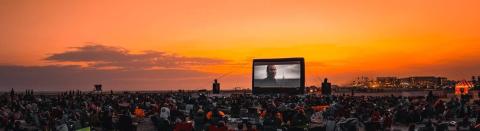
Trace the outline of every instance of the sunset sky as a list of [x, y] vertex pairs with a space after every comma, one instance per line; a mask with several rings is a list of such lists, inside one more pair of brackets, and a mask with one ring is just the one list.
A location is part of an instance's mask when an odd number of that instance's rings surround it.
[[456, 80], [469, 79], [480, 74], [480, 1], [476, 0], [406, 0], [396, 1], [374, 0], [338, 0], [334, 1], [312, 0], [305, 1], [299, 0], [286, 1], [282, 0], [204, 0], [140, 1], [56, 0], [1, 0], [0, 5], [0, 90], [19, 89], [52, 90], [66, 90], [71, 89], [92, 90], [93, 84], [102, 83], [107, 90], [165, 90], [188, 89], [210, 89], [213, 78], [228, 74], [220, 79], [223, 88], [243, 87], [247, 88], [251, 87], [251, 62], [253, 58], [304, 57], [306, 62], [306, 85], [320, 85], [320, 79], [327, 77], [335, 84], [347, 84], [359, 76], [444, 76]]

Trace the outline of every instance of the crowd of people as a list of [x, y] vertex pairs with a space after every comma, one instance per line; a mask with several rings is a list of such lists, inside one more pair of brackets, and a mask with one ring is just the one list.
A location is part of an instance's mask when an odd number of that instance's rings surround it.
[[[303, 131], [307, 130], [318, 131], [351, 131], [364, 130], [368, 131], [397, 130], [445, 131], [452, 130], [480, 130], [480, 125], [477, 121], [480, 116], [480, 100], [472, 99], [471, 95], [447, 98], [439, 98], [430, 93], [424, 97], [380, 96], [362, 96], [340, 95], [324, 96], [315, 94], [305, 95], [257, 95], [245, 94], [213, 95], [198, 93], [112, 93], [88, 93], [76, 91], [65, 92], [53, 95], [34, 94], [32, 90], [21, 93], [11, 92], [0, 95], [0, 128], [6, 130], [20, 131], [37, 130], [62, 131], [79, 130], [110, 130], [129, 131], [136, 130], [140, 126], [152, 126], [151, 130], [166, 131], [291, 131]], [[392, 127], [405, 127], [396, 129]]]

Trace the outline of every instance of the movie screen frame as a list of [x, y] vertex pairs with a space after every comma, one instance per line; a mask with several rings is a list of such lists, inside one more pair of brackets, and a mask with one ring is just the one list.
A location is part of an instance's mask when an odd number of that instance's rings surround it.
[[[279, 93], [284, 94], [302, 94], [304, 93], [305, 85], [305, 69], [304, 58], [273, 58], [271, 59], [253, 59], [252, 66], [252, 93], [255, 94], [275, 94]], [[284, 87], [266, 87], [256, 86], [255, 75], [255, 66], [263, 65], [267, 65], [270, 64], [276, 65], [289, 64], [299, 64], [300, 66], [300, 73], [299, 84], [298, 86], [288, 87], [282, 86]]]

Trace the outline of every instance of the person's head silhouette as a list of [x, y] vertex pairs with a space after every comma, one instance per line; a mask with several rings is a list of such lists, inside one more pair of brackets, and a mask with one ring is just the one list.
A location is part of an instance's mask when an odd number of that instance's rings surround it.
[[270, 80], [274, 80], [275, 79], [276, 71], [276, 66], [274, 65], [268, 65], [266, 70], [267, 74], [267, 78], [265, 79]]

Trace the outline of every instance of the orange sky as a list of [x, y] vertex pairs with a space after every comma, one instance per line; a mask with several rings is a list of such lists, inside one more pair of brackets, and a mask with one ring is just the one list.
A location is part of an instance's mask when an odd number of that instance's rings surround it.
[[[128, 49], [133, 54], [148, 50], [160, 51], [185, 57], [198, 57], [225, 60], [225, 63], [201, 66], [188, 67], [188, 69], [215, 74], [211, 77], [227, 72], [234, 72], [223, 81], [226, 87], [240, 86], [250, 87], [251, 59], [273, 57], [306, 57], [307, 85], [319, 85], [317, 78], [330, 77], [334, 83], [344, 84], [361, 75], [372, 76], [393, 76], [430, 75], [446, 76], [455, 79], [469, 79], [473, 75], [480, 75], [480, 23], [480, 1], [476, 0], [451, 1], [443, 0], [414, 0], [392, 1], [376, 0], [362, 1], [354, 0], [326, 1], [310, 0], [306, 1], [262, 0], [214, 0], [188, 1], [184, 0], [166, 1], [131, 1], [65, 0], [23, 1], [16, 0], [12, 1], [0, 1], [0, 65], [41, 66], [63, 64], [58, 62], [46, 61], [45, 58], [53, 54], [63, 52], [92, 43]], [[210, 81], [186, 86], [186, 88], [201, 87], [209, 87]]]

